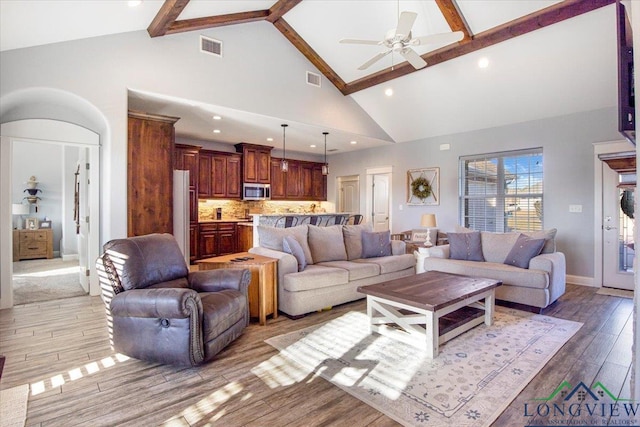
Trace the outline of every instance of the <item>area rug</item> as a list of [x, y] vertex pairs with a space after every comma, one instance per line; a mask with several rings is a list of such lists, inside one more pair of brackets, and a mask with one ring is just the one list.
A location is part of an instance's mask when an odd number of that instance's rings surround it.
[[87, 294], [80, 285], [78, 260], [64, 261], [59, 258], [50, 260], [34, 260], [13, 262], [13, 279], [14, 305], [24, 304], [78, 296]]
[[251, 371], [271, 386], [278, 384], [282, 385], [317, 375], [322, 377], [405, 426], [489, 426], [565, 343], [581, 328], [581, 323], [497, 307], [494, 324], [490, 326], [480, 325], [441, 346], [439, 355], [434, 360], [423, 357], [418, 349], [386, 337], [369, 334], [367, 314], [353, 311], [329, 322], [268, 339], [267, 343], [279, 350], [279, 354], [256, 367]]
[[29, 390], [29, 384], [19, 386], [0, 391], [0, 425], [3, 427], [22, 427], [25, 425], [27, 409], [27, 405]]
[[634, 295], [634, 291], [630, 290], [626, 290], [613, 288], [601, 287], [603, 288], [598, 289], [597, 294], [603, 295], [614, 296], [633, 299]]

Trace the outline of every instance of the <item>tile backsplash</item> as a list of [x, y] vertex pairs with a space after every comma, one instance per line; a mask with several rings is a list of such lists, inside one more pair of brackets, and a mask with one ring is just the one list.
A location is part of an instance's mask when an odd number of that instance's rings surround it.
[[300, 201], [251, 201], [229, 200], [205, 199], [200, 199], [198, 205], [198, 216], [200, 221], [212, 220], [216, 218], [216, 208], [222, 208], [222, 219], [231, 219], [244, 218], [246, 208], [250, 214], [275, 214], [298, 213], [317, 213], [334, 212], [335, 208], [333, 204], [328, 202]]

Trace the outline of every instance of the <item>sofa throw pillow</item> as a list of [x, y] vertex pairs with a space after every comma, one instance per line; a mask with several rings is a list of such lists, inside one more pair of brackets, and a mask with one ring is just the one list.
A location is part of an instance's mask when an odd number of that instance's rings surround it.
[[309, 236], [308, 234], [309, 245], [314, 263], [318, 263], [328, 261], [342, 261], [347, 260], [347, 255], [343, 239], [342, 229], [342, 225], [337, 225], [322, 227], [309, 225]]
[[370, 258], [388, 256], [392, 255], [390, 235], [390, 231], [374, 232], [362, 231], [362, 258]]
[[259, 246], [277, 251], [284, 252], [283, 245], [283, 239], [287, 236], [294, 236], [302, 248], [305, 255], [306, 264], [312, 264], [314, 263], [308, 243], [308, 225], [304, 225], [287, 228], [277, 228], [269, 226], [262, 226], [258, 225], [257, 230], [258, 232]]
[[283, 248], [284, 252], [288, 253], [294, 256], [298, 263], [298, 271], [303, 271], [307, 265], [305, 256], [301, 245], [294, 236], [285, 236], [283, 239]]
[[534, 232], [528, 232], [522, 233], [530, 237], [536, 239], [543, 238], [545, 239], [545, 243], [541, 251], [542, 254], [552, 253], [556, 252], [555, 238], [557, 233], [557, 228], [552, 228], [552, 229], [536, 231]]
[[528, 269], [530, 260], [534, 257], [540, 254], [545, 242], [545, 238], [535, 239], [523, 234], [521, 234], [505, 259], [504, 264], [511, 265], [522, 268]]
[[450, 259], [477, 261], [484, 261], [481, 243], [481, 236], [479, 231], [472, 231], [474, 232], [452, 233], [447, 233], [450, 246]]
[[362, 231], [371, 231], [371, 223], [365, 223], [357, 225], [343, 225], [343, 234], [345, 247], [347, 254], [347, 259], [350, 260], [358, 259], [362, 258]]

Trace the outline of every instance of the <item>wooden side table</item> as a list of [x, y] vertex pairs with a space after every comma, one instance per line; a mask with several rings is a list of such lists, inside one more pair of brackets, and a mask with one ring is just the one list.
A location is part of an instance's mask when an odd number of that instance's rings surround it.
[[49, 228], [45, 229], [41, 229], [29, 230], [25, 229], [17, 230], [13, 230], [13, 262], [28, 259], [32, 259], [45, 258], [49, 259], [53, 258], [53, 230]]
[[[277, 290], [277, 259], [272, 258], [246, 252], [221, 256], [195, 261], [199, 266], [200, 270], [207, 270], [227, 268], [249, 269], [252, 275], [249, 287], [249, 305], [251, 317], [258, 317], [260, 325], [266, 325], [266, 316], [272, 314], [274, 319], [278, 317]], [[245, 257], [253, 258], [237, 262], [232, 260]]]

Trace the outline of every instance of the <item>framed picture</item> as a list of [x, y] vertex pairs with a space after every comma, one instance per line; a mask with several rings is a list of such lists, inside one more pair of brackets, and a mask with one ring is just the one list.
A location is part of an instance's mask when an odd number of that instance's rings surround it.
[[26, 219], [25, 226], [26, 229], [33, 230], [38, 228], [38, 222], [37, 218], [32, 217]]
[[47, 221], [41, 221], [39, 225], [39, 228], [45, 229], [46, 228], [51, 228], [51, 221], [49, 220], [45, 220]]
[[440, 171], [438, 167], [433, 168], [413, 169], [407, 170], [407, 205], [440, 205], [439, 192]]
[[[412, 230], [411, 234], [410, 241], [417, 242], [425, 242], [427, 238], [429, 231], [425, 229], [414, 229], [416, 230]], [[433, 235], [429, 237], [433, 238]]]

